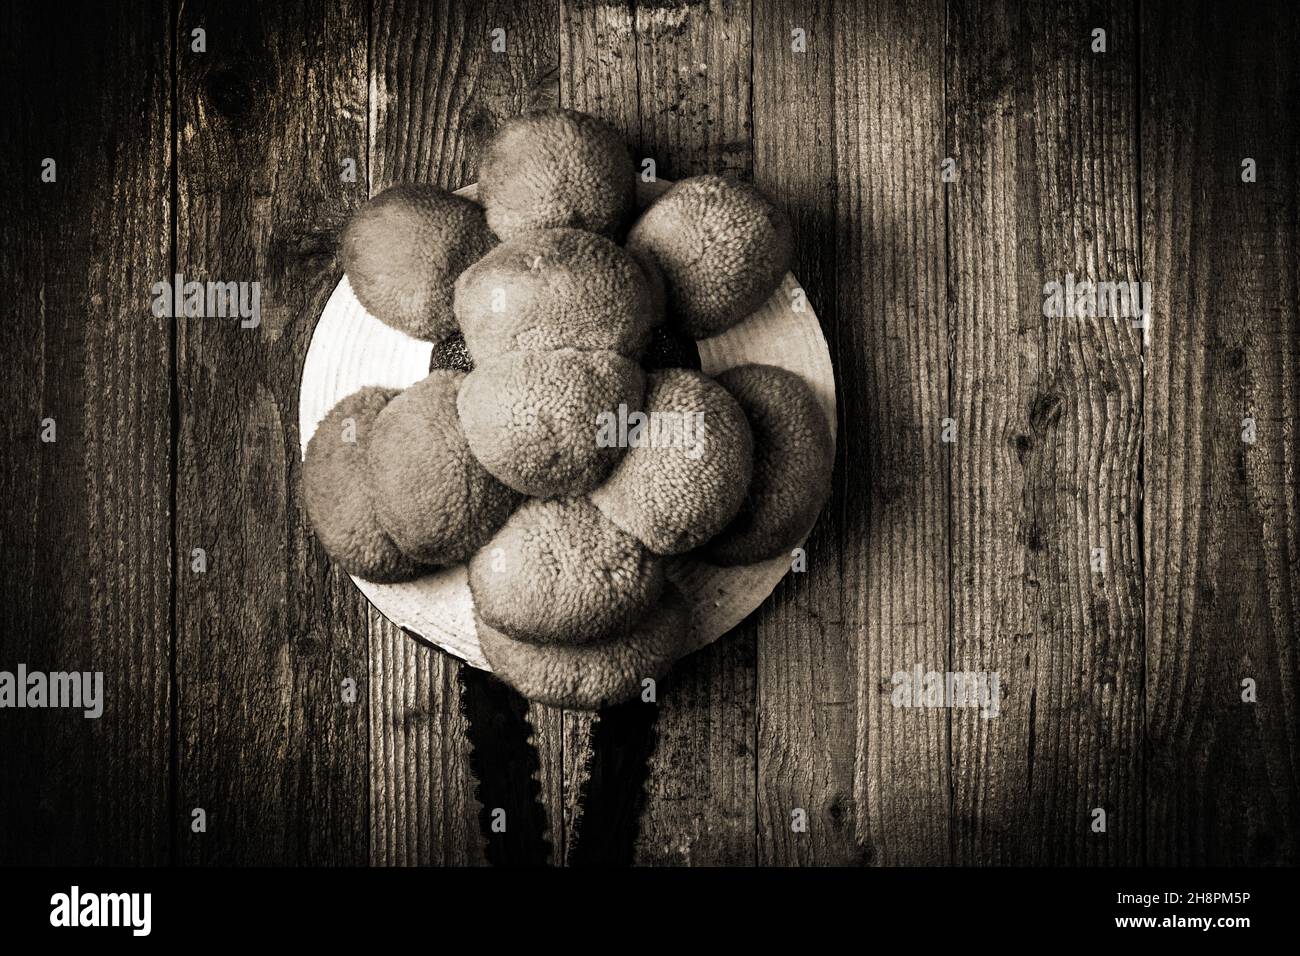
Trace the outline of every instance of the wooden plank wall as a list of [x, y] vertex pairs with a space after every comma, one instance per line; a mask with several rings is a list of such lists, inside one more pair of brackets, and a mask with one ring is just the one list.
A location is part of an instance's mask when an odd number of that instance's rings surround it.
[[[1062, 12], [975, 3], [950, 6], [949, 147], [958, 175], [948, 188], [953, 337], [951, 397], [958, 439], [951, 445], [953, 566], [953, 668], [999, 671], [1004, 696], [996, 720], [969, 711], [953, 713], [951, 751], [964, 757], [954, 769], [954, 842], [957, 860], [1061, 864], [1138, 863], [1142, 854], [1141, 752], [1142, 596], [1140, 450], [1143, 384], [1141, 332], [1128, 321], [1044, 318], [1043, 283], [1067, 276], [1127, 282], [1138, 279], [1136, 120], [1136, 30], [1131, 6], [1096, 4]], [[1091, 50], [1091, 29], [1106, 30], [1106, 53]], [[1096, 807], [1107, 812], [1105, 835], [1090, 829]]]
[[[172, 721], [171, 640], [171, 322], [151, 315], [149, 288], [169, 273], [172, 217], [171, 30], [165, 3], [131, 2], [78, 21], [49, 5], [7, 5], [0, 30], [6, 86], [15, 93], [0, 113], [0, 154], [11, 190], [0, 223], [0, 288], [4, 296], [0, 382], [4, 436], [0, 464], [4, 517], [0, 532], [0, 669], [103, 671], [104, 714], [97, 720], [52, 710], [0, 711], [0, 861], [32, 863], [164, 863], [171, 854]], [[52, 183], [40, 180], [46, 158], [54, 160]]]
[[[1289, 104], [1300, 92], [1295, 54], [1300, 32], [1296, 8], [1242, 12], [1207, 4], [1198, 18], [1183, 18], [1176, 10], [1143, 5], [1142, 230], [1144, 260], [1155, 283], [1155, 314], [1148, 360], [1145, 467], [1147, 649], [1146, 653], [1147, 853], [1150, 863], [1295, 863], [1300, 856], [1300, 766], [1297, 762], [1300, 567], [1300, 416], [1300, 246], [1300, 130]], [[1242, 161], [1256, 162], [1256, 182], [1242, 182]], [[1257, 686], [1255, 703], [1242, 702], [1246, 679]]]
[[[697, 2], [330, 0], [321, 4], [132, 0], [74, 18], [39, 5], [7, 4], [0, 26], [10, 99], [0, 133], [13, 206], [0, 224], [0, 288], [4, 293], [0, 668], [104, 670], [107, 710], [98, 722], [48, 710], [0, 713], [0, 862], [480, 864], [503, 858], [482, 838], [458, 663], [410, 639], [374, 612], [315, 544], [298, 498], [297, 380], [315, 320], [339, 276], [335, 233], [358, 203], [394, 182], [471, 183], [482, 144], [507, 116], [555, 102], [604, 115], [664, 179], [717, 170], [755, 181], [789, 210], [799, 241], [795, 271], [823, 325], [837, 369], [840, 443], [833, 497], [808, 546], [808, 566], [732, 635], [684, 661], [662, 685], [640, 829], [606, 858], [649, 864], [1294, 864], [1300, 860], [1300, 762], [1297, 757], [1300, 343], [1299, 11], [1285, 0], [1248, 7], [1093, 0], [1026, 7], [1010, 1], [704, 0]], [[580, 798], [634, 719], [592, 717], [530, 706], [552, 862], [593, 860], [574, 845]], [[262, 324], [153, 318], [149, 288], [178, 270], [191, 278], [262, 282]], [[1043, 284], [1066, 277], [1151, 283], [1151, 323], [1044, 318]], [[914, 668], [997, 671], [999, 714], [893, 706], [893, 674]], [[43, 158], [57, 159], [57, 181], [40, 182]]]
[[[760, 863], [852, 864], [870, 859], [854, 833], [866, 815], [856, 783], [858, 642], [860, 615], [844, 606], [843, 598], [866, 584], [865, 568], [851, 542], [866, 538], [869, 483], [861, 479], [867, 464], [861, 450], [840, 442], [833, 496], [825, 512], [834, 518], [820, 523], [806, 547], [810, 572], [787, 577], [778, 588], [770, 612], [754, 622], [757, 638], [757, 858]], [[842, 219], [836, 200], [852, 166], [840, 172], [837, 162], [808, 164], [810, 150], [841, 157], [838, 129], [848, 118], [835, 108], [836, 36], [831, 5], [815, 3], [755, 6], [753, 30], [754, 176], [757, 186], [780, 199], [795, 228], [797, 256], [794, 271], [820, 319], [832, 351], [840, 394], [838, 432], [851, 435], [870, 404], [860, 384], [864, 375], [860, 325], [848, 320], [838, 297], [841, 282], [853, 297], [866, 256], [861, 232]], [[793, 832], [794, 811], [803, 809], [811, 819], [807, 836]], [[803, 30], [803, 49], [797, 53], [794, 30]]]
[[[177, 804], [174, 809], [179, 860], [198, 863], [365, 863], [368, 855], [367, 720], [365, 705], [344, 703], [341, 684], [351, 677], [365, 690], [367, 652], [365, 608], [349, 581], [315, 546], [298, 497], [297, 380], [314, 322], [334, 286], [333, 231], [362, 196], [340, 177], [341, 157], [365, 157], [367, 106], [365, 6], [356, 0], [271, 8], [251, 0], [245, 4], [186, 2], [176, 23], [176, 270], [185, 276], [262, 282], [263, 308], [259, 327], [216, 318], [177, 322], [175, 382], [177, 408], [175, 650]], [[193, 574], [188, 558], [196, 547], [207, 551], [207, 572]], [[206, 53], [192, 48], [195, 29], [206, 30]], [[194, 809], [205, 812], [207, 832], [194, 832]]]

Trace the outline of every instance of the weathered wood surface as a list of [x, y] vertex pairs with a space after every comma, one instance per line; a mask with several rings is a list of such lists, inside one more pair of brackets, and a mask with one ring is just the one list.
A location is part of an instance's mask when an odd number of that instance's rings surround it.
[[[800, 243], [795, 271], [822, 321], [838, 369], [840, 448], [833, 498], [808, 545], [808, 565], [736, 632], [685, 661], [660, 686], [655, 739], [635, 708], [600, 719], [530, 706], [539, 767], [506, 798], [543, 797], [551, 861], [668, 864], [1300, 863], [1297, 727], [1300, 349], [1300, 119], [1300, 12], [1285, 0], [1245, 9], [1100, 0], [1048, 6], [967, 2], [450, 3], [361, 0], [269, 5], [251, 2], [89, 7], [84, 17], [12, 3], [0, 22], [10, 91], [2, 128], [12, 203], [1, 226], [0, 286], [6, 294], [0, 668], [103, 669], [107, 704], [99, 722], [56, 711], [0, 711], [0, 862], [477, 864], [510, 860], [523, 844], [483, 838], [458, 663], [408, 638], [377, 615], [315, 545], [298, 498], [297, 378], [316, 316], [339, 275], [334, 234], [364, 197], [396, 182], [469, 183], [483, 142], [506, 116], [553, 101], [606, 116], [665, 179], [714, 170], [751, 178], [788, 209]], [[149, 287], [177, 270], [191, 278], [262, 282], [262, 321], [153, 318]], [[1074, 277], [1152, 284], [1148, 333], [1125, 320], [1044, 318], [1043, 283]], [[894, 707], [891, 675], [915, 667], [999, 672], [999, 713]], [[643, 799], [621, 793], [649, 742]], [[58, 160], [56, 183], [39, 181], [43, 157]], [[57, 420], [57, 443], [39, 441], [43, 418]]]
[[921, 665], [925, 670], [946, 671], [949, 646], [949, 513], [945, 455], [937, 433], [946, 414], [951, 341], [944, 307], [944, 192], [935, 170], [943, 147], [944, 70], [936, 51], [943, 48], [943, 7], [932, 4], [912, 18], [902, 4], [854, 6], [850, 31], [835, 30], [836, 124], [836, 238], [843, 260], [837, 267], [837, 340], [845, 403], [842, 542], [844, 620], [857, 649], [856, 700], [855, 837], [868, 861], [883, 864], [936, 863], [949, 853], [951, 765], [948, 711], [892, 706], [892, 674]]
[[[166, 3], [130, 2], [71, 18], [51, 4], [6, 4], [0, 25], [7, 103], [0, 111], [0, 159], [8, 189], [0, 224], [0, 288], [5, 316], [0, 328], [0, 393], [4, 435], [0, 466], [4, 516], [0, 531], [0, 670], [103, 671], [104, 713], [98, 720], [56, 710], [0, 710], [0, 862], [166, 864], [171, 853], [171, 570], [171, 323], [149, 314], [149, 286], [168, 274], [171, 237], [171, 40]], [[40, 181], [44, 159], [54, 159], [54, 182]], [[41, 442], [45, 419], [53, 419], [55, 442]]]
[[[298, 493], [297, 378], [314, 323], [335, 282], [334, 229], [365, 196], [365, 184], [342, 181], [341, 159], [365, 156], [367, 112], [366, 7], [358, 0], [302, 6], [249, 3], [186, 2], [176, 23], [176, 271], [192, 279], [261, 282], [261, 324], [253, 329], [234, 319], [190, 318], [176, 321], [175, 660], [177, 802], [174, 821], [178, 860], [199, 863], [366, 863], [369, 857], [366, 603], [314, 543]], [[192, 573], [189, 556], [196, 547], [207, 552], [207, 572]], [[196, 807], [206, 812], [206, 832], [195, 832], [190, 820]], [[346, 703], [342, 687], [349, 678], [359, 687], [356, 702]], [[194, 29], [206, 30], [206, 52], [193, 50]]]
[[[866, 582], [861, 561], [842, 562], [846, 542], [865, 537], [868, 482], [862, 480], [863, 449], [841, 440], [833, 496], [825, 512], [840, 519], [822, 521], [806, 544], [809, 573], [787, 576], [774, 595], [767, 613], [756, 620], [757, 758], [756, 808], [757, 860], [760, 864], [849, 864], [867, 861], [866, 853], [854, 830], [867, 819], [856, 801], [858, 636], [855, 613], [844, 600]], [[793, 270], [819, 316], [832, 351], [840, 400], [839, 433], [857, 434], [870, 401], [863, 388], [865, 353], [860, 345], [860, 324], [844, 320], [837, 296], [842, 269], [851, 287], [860, 280], [867, 252], [852, 232], [837, 229], [839, 185], [857, 169], [847, 160], [842, 173], [834, 162], [808, 162], [809, 155], [835, 156], [838, 124], [849, 122], [834, 85], [835, 37], [829, 3], [756, 4], [753, 27], [754, 182], [781, 202], [795, 229], [797, 255]], [[791, 829], [796, 808], [808, 813], [810, 825], [806, 836]], [[804, 30], [805, 50], [794, 50], [794, 29]]]
[[[1052, 280], [1132, 281], [1138, 279], [1136, 116], [1137, 34], [1131, 10], [1117, 3], [1063, 11], [1030, 10], [1018, 4], [975, 3], [950, 6], [949, 153], [956, 161], [956, 178], [948, 188], [952, 352], [949, 402], [957, 435], [951, 447], [952, 668], [1000, 673], [1000, 714], [989, 720], [974, 711], [955, 711], [952, 724], [954, 842], [957, 861], [1057, 864], [1139, 863], [1142, 837], [1141, 751], [1142, 593], [1140, 454], [1142, 395], [1141, 330], [1126, 319], [1049, 318], [1043, 316], [1043, 285]], [[1092, 27], [1106, 29], [1106, 53], [1091, 51]], [[1094, 807], [1108, 813], [1106, 834], [1091, 831]]]
[[[1297, 692], [1300, 636], [1300, 474], [1300, 125], [1293, 106], [1300, 95], [1300, 9], [1293, 5], [1235, 10], [1208, 3], [1197, 15], [1142, 5], [1142, 249], [1155, 296], [1145, 404], [1146, 651], [1147, 857], [1150, 863], [1290, 863], [1300, 861], [1300, 703]], [[1257, 180], [1247, 185], [1241, 178], [1246, 157], [1256, 162]], [[1243, 703], [1243, 680], [1255, 682], [1257, 701]]]

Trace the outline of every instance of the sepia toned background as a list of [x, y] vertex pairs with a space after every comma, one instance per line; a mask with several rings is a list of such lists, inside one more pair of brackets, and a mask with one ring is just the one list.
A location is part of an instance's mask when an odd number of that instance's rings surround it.
[[[98, 722], [60, 711], [0, 711], [0, 863], [475, 864], [513, 859], [482, 836], [467, 723], [534, 734], [536, 768], [513, 752], [475, 756], [544, 808], [518, 824], [543, 828], [558, 863], [583, 824], [601, 827], [616, 861], [652, 864], [1294, 864], [1300, 861], [1300, 570], [1300, 291], [1300, 7], [1293, 3], [816, 1], [671, 3], [357, 1], [6, 3], [3, 8], [0, 427], [0, 669], [103, 670], [107, 704]], [[366, 196], [396, 182], [471, 183], [481, 146], [505, 117], [555, 102], [607, 118], [665, 179], [718, 171], [753, 180], [790, 212], [798, 234], [796, 272], [820, 318], [837, 368], [840, 441], [834, 495], [808, 545], [808, 563], [738, 630], [681, 663], [662, 687], [653, 728], [626, 712], [600, 718], [530, 706], [387, 624], [315, 544], [299, 499], [298, 379], [314, 323], [339, 276], [335, 232]], [[1043, 318], [1043, 285], [1066, 276], [1151, 283], [1155, 301], [1147, 339], [1127, 321]], [[179, 271], [188, 278], [262, 282], [262, 324], [154, 318], [149, 287]], [[891, 674], [916, 667], [999, 672], [1001, 713], [894, 708]], [[43, 418], [57, 420], [57, 443], [37, 440]], [[208, 552], [207, 573], [190, 572], [192, 548]], [[57, 182], [40, 182], [43, 158], [57, 159]], [[206, 810], [207, 832], [191, 832], [194, 807]], [[360, 690], [352, 705], [338, 691], [349, 676]]]

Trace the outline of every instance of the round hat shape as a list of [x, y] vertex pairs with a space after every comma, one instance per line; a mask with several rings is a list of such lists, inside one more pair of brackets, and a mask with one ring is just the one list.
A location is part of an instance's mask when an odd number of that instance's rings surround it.
[[[338, 401], [367, 385], [406, 389], [428, 375], [434, 344], [410, 337], [373, 317], [361, 306], [344, 275], [330, 297], [314, 331], [305, 360], [300, 386], [299, 435], [303, 452], [319, 424]], [[696, 341], [702, 371], [711, 376], [746, 362], [774, 365], [796, 372], [811, 386], [826, 415], [833, 437], [836, 431], [836, 405], [832, 362], [819, 322], [793, 274], [787, 273], [780, 287], [755, 313], [718, 336]], [[410, 634], [481, 669], [489, 670], [476, 631], [466, 566], [438, 569], [414, 581], [382, 585], [352, 576], [357, 587], [384, 616]], [[692, 607], [687, 653], [705, 646], [740, 624], [768, 597], [791, 566], [791, 555], [785, 554], [760, 563], [723, 569], [688, 555], [669, 559], [667, 574]], [[643, 209], [673, 184], [667, 180], [646, 183], [637, 178], [637, 203]], [[475, 184], [457, 191], [459, 195], [476, 198]]]

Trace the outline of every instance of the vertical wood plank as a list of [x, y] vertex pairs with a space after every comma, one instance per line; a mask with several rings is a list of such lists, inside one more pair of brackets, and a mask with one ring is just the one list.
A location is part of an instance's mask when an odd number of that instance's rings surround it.
[[[177, 35], [178, 209], [177, 269], [188, 279], [261, 283], [261, 321], [255, 329], [229, 318], [178, 319], [177, 386], [179, 405], [176, 546], [179, 556], [176, 617], [179, 804], [176, 823], [182, 861], [194, 863], [363, 863], [369, 860], [366, 602], [314, 541], [298, 494], [300, 469], [296, 406], [299, 371], [316, 320], [339, 275], [333, 256], [335, 230], [365, 191], [363, 174], [355, 184], [340, 181], [343, 158], [356, 158], [361, 171], [366, 153], [366, 8], [356, 0], [295, 6], [190, 1], [180, 9]], [[190, 573], [188, 558], [195, 547], [208, 552], [207, 573]], [[207, 832], [192, 832], [191, 813], [197, 807], [206, 811]], [[341, 685], [347, 677], [357, 681], [357, 703], [345, 703]], [[192, 30], [206, 30], [206, 52], [193, 51]]]
[[[472, 4], [375, 0], [371, 14], [371, 88], [369, 150], [372, 194], [400, 182], [430, 182], [453, 190], [474, 181], [479, 151], [500, 123], [516, 114], [554, 102], [557, 57], [555, 6], [544, 2]], [[481, 865], [485, 860], [469, 758], [466, 722], [459, 705], [458, 662], [442, 652], [417, 643], [378, 615], [372, 615], [370, 639], [371, 671], [375, 681], [372, 780], [374, 863]], [[538, 719], [536, 706], [531, 709], [554, 856], [561, 844], [560, 724]], [[505, 52], [492, 52], [492, 30], [504, 30]]]
[[587, 724], [575, 728], [564, 710], [533, 702], [529, 702], [528, 719], [534, 731], [533, 743], [537, 751], [539, 779], [543, 805], [547, 816], [548, 838], [551, 850], [550, 865], [563, 865], [566, 859], [570, 833], [574, 830], [577, 814], [578, 790], [566, 791], [565, 780], [578, 779], [587, 751], [589, 736]]
[[[564, 2], [561, 13], [562, 35], [560, 86], [562, 105], [593, 112], [614, 124], [624, 134], [635, 161], [653, 157], [659, 177], [674, 179], [705, 172], [731, 173], [749, 179], [753, 171], [750, 117], [750, 4], [714, 0], [696, 5]], [[701, 864], [751, 863], [755, 860], [754, 624], [750, 622], [679, 664], [659, 686], [660, 714], [636, 853], [638, 863]], [[576, 791], [581, 782], [566, 776], [565, 794]], [[566, 767], [581, 768], [582, 759], [566, 760]], [[565, 716], [581, 728], [589, 719]]]
[[598, 0], [562, 0], [560, 7], [560, 48], [559, 97], [561, 105], [591, 113], [613, 125], [622, 135], [640, 166], [641, 127], [640, 76], [638, 72], [639, 52], [634, 4], [602, 2]]
[[[862, 630], [844, 615], [844, 598], [866, 585], [865, 578], [846, 578], [842, 551], [862, 549], [861, 539], [841, 538], [836, 519], [867, 508], [867, 485], [845, 465], [848, 444], [867, 440], [859, 421], [846, 417], [840, 424], [840, 456], [832, 498], [806, 547], [808, 573], [787, 575], [756, 622], [757, 660], [758, 861], [765, 865], [839, 865], [863, 862], [867, 856], [857, 834], [866, 812], [854, 802], [854, 776], [858, 750], [855, 674]], [[859, 316], [839, 311], [837, 300], [836, 175], [835, 8], [828, 0], [756, 3], [753, 23], [754, 182], [787, 210], [797, 239], [794, 270], [831, 343], [840, 344], [840, 329], [860, 323]], [[859, 357], [850, 352], [847, 361], [834, 354], [842, 394], [863, 387]], [[806, 832], [794, 831], [792, 813], [804, 809], [808, 824]]]
[[841, 397], [841, 475], [833, 519], [839, 523], [844, 594], [841, 626], [859, 631], [856, 674], [857, 755], [854, 784], [855, 824], [865, 860], [881, 865], [939, 863], [949, 859], [949, 781], [948, 720], [945, 711], [893, 707], [891, 675], [920, 666], [945, 671], [949, 660], [947, 466], [940, 439], [941, 419], [948, 414], [948, 324], [945, 312], [944, 199], [937, 171], [943, 148], [943, 5], [937, 2], [918, 5], [890, 3], [836, 7], [834, 32], [837, 312], [833, 346]]
[[[1133, 317], [1044, 317], [1044, 284], [1054, 281], [1133, 282], [1138, 276], [1136, 129], [1136, 37], [1132, 6], [1117, 2], [1034, 11], [1012, 3], [950, 4], [950, 144], [959, 177], [948, 187], [953, 295], [953, 405], [958, 437], [952, 452], [954, 563], [953, 669], [998, 674], [1000, 701], [996, 717], [971, 709], [953, 710], [955, 844], [959, 863], [1060, 865], [1133, 864], [1140, 860], [1142, 832], [1141, 754], [1143, 629], [1141, 536], [1142, 334]], [[1106, 30], [1106, 52], [1092, 50], [1094, 27]], [[1106, 812], [1106, 833], [1092, 830], [1096, 807]]]
[[[73, 17], [49, 5], [6, 5], [0, 35], [7, 102], [0, 114], [6, 213], [0, 219], [0, 290], [7, 308], [0, 334], [0, 393], [4, 438], [0, 451], [0, 551], [0, 670], [103, 672], [102, 717], [87, 720], [80, 709], [6, 710], [0, 721], [0, 864], [160, 865], [169, 859], [170, 719], [170, 322], [151, 315], [149, 287], [169, 273], [171, 124], [169, 11], [164, 3], [132, 2], [84, 11]], [[53, 419], [56, 442], [41, 443], [42, 420]], [[55, 182], [41, 182], [45, 158], [55, 160]]]
[[478, 824], [478, 807], [468, 760], [466, 719], [461, 710], [456, 664], [445, 655], [407, 635], [372, 608], [368, 612], [370, 643], [370, 861], [372, 865], [482, 865], [484, 850]]
[[[1297, 477], [1297, 406], [1300, 401], [1300, 239], [1300, 134], [1295, 108], [1300, 92], [1295, 52], [1300, 41], [1300, 14], [1294, 4], [1278, 2], [1238, 8], [1206, 3], [1172, 7], [1142, 3], [1142, 79], [1143, 250], [1155, 295], [1146, 401], [1147, 680], [1148, 795], [1147, 862], [1154, 864], [1295, 864], [1300, 860], [1297, 689], [1300, 505]], [[1247, 184], [1241, 179], [1243, 158], [1255, 159], [1257, 180]], [[1255, 683], [1255, 703], [1243, 701], [1243, 680]]]

